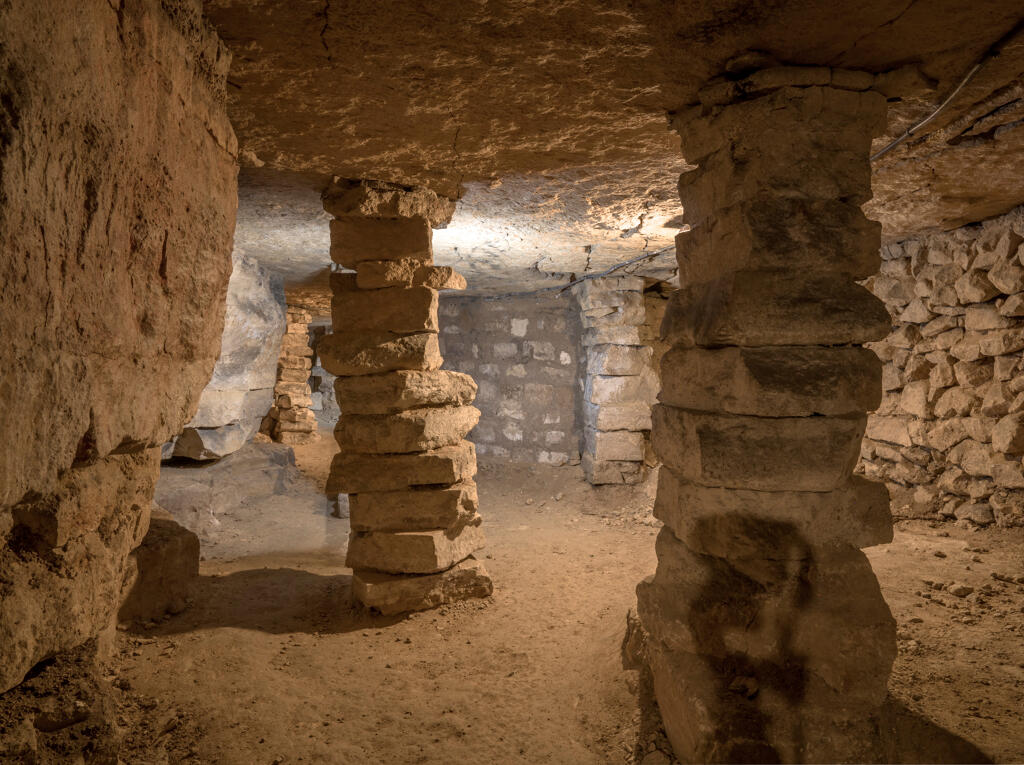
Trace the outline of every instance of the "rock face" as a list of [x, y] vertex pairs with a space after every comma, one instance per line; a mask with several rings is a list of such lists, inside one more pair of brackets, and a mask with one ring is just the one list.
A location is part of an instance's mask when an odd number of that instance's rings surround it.
[[[886, 339], [870, 345], [883, 364], [883, 397], [868, 422], [859, 470], [868, 476], [888, 482], [893, 491], [897, 513], [912, 517], [967, 518], [978, 524], [1019, 525], [1024, 514], [1024, 311], [1024, 207], [980, 224], [883, 247], [881, 269], [864, 283], [884, 302], [892, 317], [893, 331]], [[992, 496], [1000, 494], [988, 509]]]
[[868, 154], [871, 138], [884, 127], [885, 98], [853, 80], [838, 86], [813, 67], [751, 71], [743, 88], [723, 77], [701, 92], [702, 103], [676, 117], [685, 152], [701, 165], [679, 181], [684, 208], [692, 215], [693, 233], [679, 234], [677, 248], [683, 283], [666, 310], [662, 333], [673, 346], [662, 358], [662, 403], [654, 407], [652, 442], [662, 463], [655, 512], [665, 525], [657, 538], [658, 571], [638, 586], [638, 601], [656, 697], [676, 756], [687, 762], [812, 762], [878, 761], [884, 752], [878, 734], [890, 667], [896, 654], [895, 625], [861, 547], [892, 540], [886, 487], [852, 476], [866, 420], [864, 410], [879, 401], [879, 364], [855, 344], [880, 338], [889, 330], [883, 307], [854, 280], [873, 270], [880, 230], [865, 219], [858, 206], [870, 196]]
[[251, 258], [235, 254], [232, 259], [233, 268], [228, 287], [221, 350], [211, 378], [200, 398], [198, 410], [179, 437], [164, 447], [163, 456], [185, 457], [197, 460], [216, 459], [235, 451], [251, 438], [272, 406], [281, 336], [285, 329], [284, 290]]
[[228, 54], [202, 20], [199, 0], [128, 0], [115, 12], [106, 4], [83, 6], [70, 15], [60, 3], [16, 0], [0, 5], [0, 315], [4, 316], [0, 432], [4, 445], [0, 469], [0, 691], [18, 683], [36, 662], [82, 643], [111, 623], [128, 554], [145, 535], [159, 450], [193, 416], [218, 354], [236, 203], [236, 143], [223, 106]]
[[[450, 206], [431, 192], [371, 182], [336, 181], [324, 194], [324, 209], [337, 216], [331, 225], [333, 260], [356, 270], [356, 274], [332, 274], [334, 332], [320, 340], [319, 350], [324, 368], [336, 376], [335, 389], [341, 412], [334, 434], [341, 450], [332, 462], [327, 494], [346, 492], [355, 516], [346, 561], [353, 570], [353, 593], [365, 605], [390, 613], [430, 608], [451, 599], [489, 596], [492, 586], [481, 564], [467, 562], [484, 544], [480, 515], [476, 515], [475, 452], [465, 437], [476, 424], [481, 413], [470, 405], [478, 388], [468, 375], [438, 369], [442, 361], [437, 351], [438, 311], [437, 289], [411, 281], [399, 286], [359, 278], [367, 268], [374, 277], [387, 270], [387, 263], [412, 260], [427, 269], [432, 259], [430, 224], [450, 216]], [[375, 349], [372, 353], [352, 353], [359, 347]]]
[[652, 348], [641, 344], [638, 328], [645, 323], [646, 315], [642, 279], [634, 276], [607, 276], [584, 281], [573, 287], [584, 332], [583, 345], [586, 356], [582, 385], [583, 395], [582, 411], [584, 419], [582, 465], [587, 480], [593, 484], [638, 483], [643, 477], [647, 441], [645, 435], [651, 428], [651, 406], [656, 398], [658, 383], [657, 375], [651, 367]]

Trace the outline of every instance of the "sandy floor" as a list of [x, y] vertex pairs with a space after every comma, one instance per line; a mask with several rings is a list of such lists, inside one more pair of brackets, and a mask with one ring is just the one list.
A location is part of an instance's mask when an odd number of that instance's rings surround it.
[[[648, 516], [650, 490], [594, 489], [582, 482], [578, 468], [483, 466], [478, 478], [489, 543], [484, 556], [495, 583], [495, 597], [398, 619], [371, 616], [352, 610], [342, 549], [318, 549], [205, 561], [194, 607], [144, 632], [119, 634], [122, 659], [116, 684], [130, 689], [151, 722], [134, 733], [140, 753], [156, 737], [167, 744], [173, 760], [230, 763], [449, 763], [453, 762], [630, 763], [639, 727], [634, 672], [623, 671], [619, 652], [627, 610], [635, 603], [634, 585], [653, 570], [655, 524]], [[1024, 574], [1024, 534], [999, 531], [936, 530], [918, 523], [899, 530], [895, 544], [869, 552], [900, 627], [900, 653], [891, 684], [893, 696], [917, 715], [967, 739], [998, 761], [1024, 761], [1024, 585], [1011, 580]], [[321, 445], [296, 449], [298, 466], [315, 481], [324, 477], [331, 447], [327, 439]], [[972, 585], [976, 591], [963, 599], [924, 584], [923, 579]]]

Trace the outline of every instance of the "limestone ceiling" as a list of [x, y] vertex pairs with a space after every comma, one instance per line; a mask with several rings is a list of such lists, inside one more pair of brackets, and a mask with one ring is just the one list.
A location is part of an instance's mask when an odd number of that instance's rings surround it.
[[[685, 168], [678, 137], [666, 130], [665, 113], [693, 100], [695, 89], [740, 50], [763, 49], [783, 61], [885, 71], [913, 62], [935, 86], [892, 103], [890, 137], [929, 112], [993, 43], [1015, 28], [1024, 12], [1018, 0], [863, 0], [843, 2], [816, 0], [503, 0], [361, 0], [205, 0], [206, 13], [234, 54], [229, 87], [229, 111], [243, 151], [236, 247], [258, 257], [294, 285], [315, 281], [327, 265], [327, 226], [317, 195], [332, 174], [428, 185], [460, 201], [450, 227], [435, 234], [437, 260], [460, 267], [478, 292], [506, 292], [546, 285], [669, 245], [684, 218], [675, 195], [676, 176]], [[922, 135], [875, 163], [875, 198], [868, 207], [891, 238], [991, 217], [1024, 201], [1021, 167], [1024, 154], [1024, 43], [1018, 34]], [[641, 272], [666, 279], [673, 272], [670, 252], [649, 262]]]

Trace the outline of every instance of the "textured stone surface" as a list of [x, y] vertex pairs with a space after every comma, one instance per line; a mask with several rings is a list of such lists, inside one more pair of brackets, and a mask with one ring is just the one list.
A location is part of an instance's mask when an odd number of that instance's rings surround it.
[[387, 331], [395, 333], [434, 332], [438, 331], [437, 314], [438, 302], [437, 291], [426, 287], [390, 287], [370, 290], [360, 289], [336, 293], [332, 303], [332, 320], [337, 332], [358, 333], [368, 331]]
[[[115, 13], [107, 4], [84, 6], [71, 15], [59, 3], [13, 1], [0, 7], [0, 294], [4, 342], [0, 345], [3, 453], [0, 457], [0, 611], [0, 691], [18, 682], [35, 663], [94, 637], [113, 615], [128, 553], [144, 532], [157, 465], [154, 448], [174, 436], [193, 415], [218, 355], [235, 209], [235, 140], [222, 103], [228, 55], [201, 19], [199, 2], [132, 0]], [[79, 512], [82, 526], [59, 549], [33, 536], [64, 503], [79, 503], [76, 485], [102, 473], [102, 480]], [[13, 537], [32, 541], [15, 554], [8, 544]], [[17, 518], [33, 516], [29, 527]]]
[[[902, 14], [885, 0], [838, 6], [783, 6], [726, 0], [700, 4], [611, 1], [596, 11], [583, 0], [421, 9], [391, 0], [355, 9], [303, 0], [297, 5], [216, 0], [206, 6], [222, 35], [236, 51], [230, 106], [246, 152], [240, 245], [282, 260], [319, 253], [321, 267], [327, 263], [327, 235], [317, 218], [320, 191], [333, 174], [428, 186], [455, 199], [460, 180], [466, 190], [450, 226], [434, 239], [438, 262], [465, 267], [472, 285], [495, 293], [536, 286], [601, 267], [672, 243], [681, 209], [674, 192], [675, 176], [683, 168], [677, 145], [664, 128], [664, 112], [694, 101], [697, 89], [737, 52], [769, 49], [780, 60], [866, 71], [831, 73], [842, 81], [919, 62], [925, 77], [907, 78], [893, 90], [888, 127], [872, 148], [879, 148], [933, 110], [982, 53], [1018, 22], [1018, 8], [1002, 0], [966, 5], [950, 0], [919, 1]], [[1003, 212], [1024, 200], [1007, 156], [1020, 151], [1024, 136], [1016, 81], [1023, 70], [1019, 46], [1011, 46], [987, 65], [952, 103], [917, 136], [875, 163], [870, 217], [882, 220], [889, 239], [936, 227], [948, 228]], [[648, 264], [670, 272], [671, 255]], [[321, 229], [313, 247], [307, 232]], [[565, 75], [551, 84], [552, 70]]]
[[327, 485], [327, 494], [398, 490], [414, 486], [453, 484], [472, 477], [476, 472], [476, 457], [474, 445], [467, 440], [458, 444], [419, 454], [377, 455], [351, 454], [340, 453], [334, 457], [331, 467], [331, 476]]
[[416, 576], [398, 576], [372, 571], [354, 571], [352, 587], [354, 597], [366, 606], [387, 615], [433, 608], [446, 603], [473, 598], [489, 597], [493, 591], [493, 585], [482, 563], [471, 557], [440, 573]]

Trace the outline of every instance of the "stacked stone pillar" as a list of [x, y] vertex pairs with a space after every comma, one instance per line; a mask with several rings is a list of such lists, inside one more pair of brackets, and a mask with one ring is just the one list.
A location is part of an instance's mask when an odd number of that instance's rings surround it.
[[341, 412], [334, 434], [341, 450], [332, 463], [327, 493], [348, 493], [351, 530], [346, 564], [353, 569], [353, 595], [364, 605], [388, 614], [429, 608], [457, 599], [488, 596], [493, 589], [484, 567], [472, 556], [484, 543], [477, 503], [475, 449], [465, 437], [479, 420], [479, 411], [471, 405], [478, 387], [469, 375], [440, 369], [442, 361], [438, 346], [438, 289], [465, 288], [465, 281], [449, 268], [432, 266], [431, 227], [449, 220], [453, 204], [424, 189], [410, 189], [378, 182], [336, 180], [323, 194], [324, 209], [335, 217], [331, 222], [331, 257], [347, 271], [331, 274], [333, 332], [319, 342], [321, 365], [335, 376], [335, 393]]
[[886, 487], [853, 475], [868, 412], [879, 405], [880, 361], [861, 344], [885, 337], [891, 325], [883, 304], [855, 282], [877, 271], [881, 227], [865, 218], [859, 206], [870, 198], [869, 147], [884, 127], [885, 98], [869, 89], [871, 80], [819, 68], [782, 67], [716, 82], [703, 92], [703, 103], [675, 116], [687, 160], [700, 166], [680, 179], [680, 194], [693, 229], [676, 240], [682, 288], [673, 296], [662, 329], [672, 349], [663, 357], [661, 402], [653, 412], [653, 446], [662, 463], [655, 514], [665, 525], [657, 538], [658, 572], [638, 587], [640, 617], [646, 629], [656, 696], [676, 755], [686, 762], [867, 762], [881, 759], [880, 713], [895, 652], [895, 625], [862, 548], [892, 540]]
[[651, 366], [652, 348], [641, 343], [639, 328], [645, 321], [642, 278], [634, 276], [609, 276], [585, 280], [572, 289], [579, 304], [583, 333], [582, 342], [586, 355], [583, 383], [583, 410], [584, 424], [582, 464], [587, 481], [593, 484], [633, 484], [642, 481], [648, 432], [651, 428], [651, 408], [657, 392], [657, 378]]
[[315, 438], [318, 425], [312, 406], [311, 390], [309, 381], [313, 350], [309, 342], [309, 324], [312, 315], [306, 310], [288, 307], [286, 331], [282, 338], [281, 353], [278, 363], [278, 376], [274, 391], [274, 405], [269, 414], [270, 435], [275, 441], [292, 445], [309, 443]]

